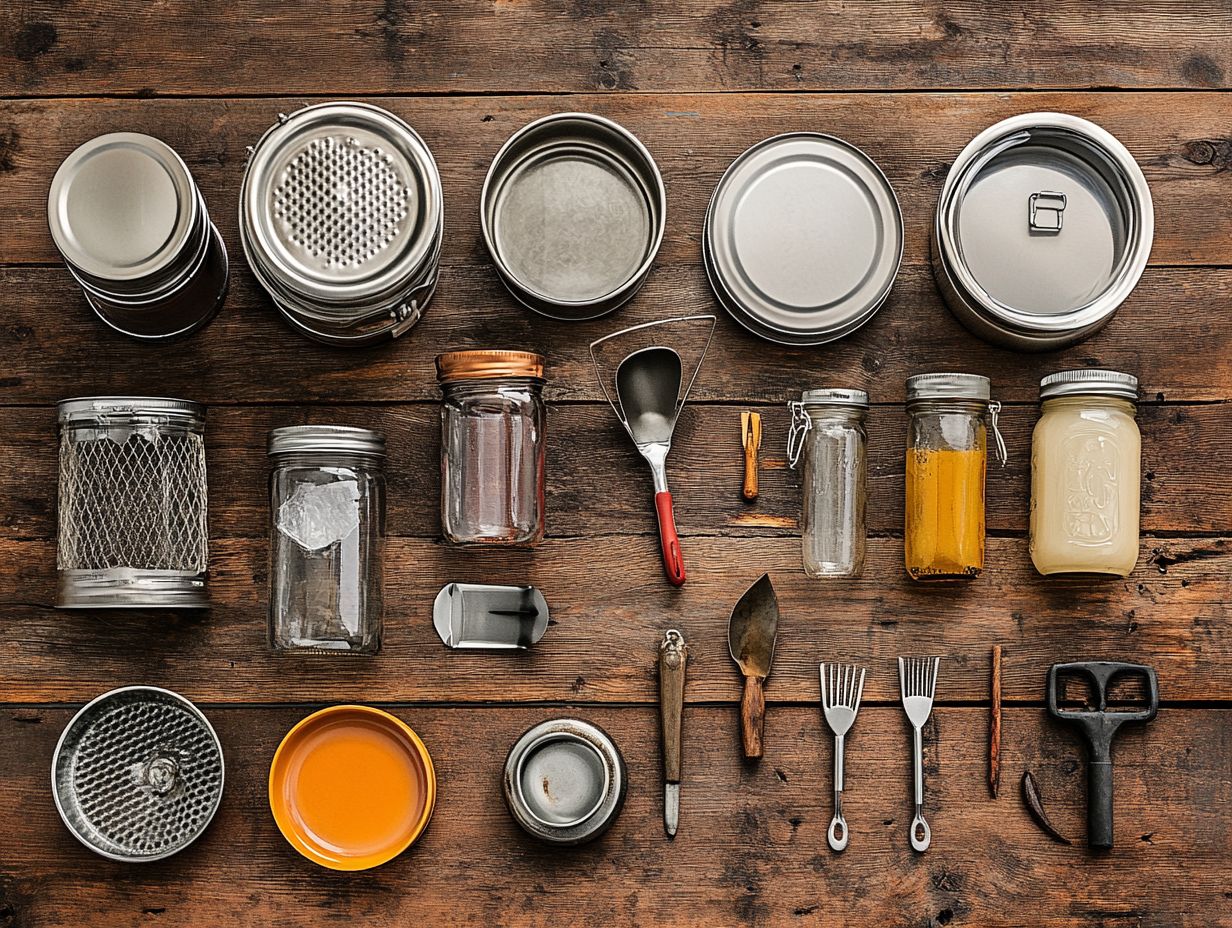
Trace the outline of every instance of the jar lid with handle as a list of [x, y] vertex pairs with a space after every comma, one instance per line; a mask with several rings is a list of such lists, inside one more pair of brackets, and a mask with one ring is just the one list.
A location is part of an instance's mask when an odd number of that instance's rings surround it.
[[788, 435], [788, 457], [789, 467], [794, 470], [799, 462], [804, 446], [804, 441], [812, 426], [811, 410], [827, 407], [849, 410], [862, 413], [870, 407], [869, 397], [866, 391], [847, 388], [823, 388], [802, 391], [800, 401], [790, 401], [788, 405], [791, 413], [791, 422]]
[[906, 402], [908, 409], [917, 404], [933, 401], [953, 401], [982, 403], [988, 408], [989, 426], [993, 434], [999, 462], [1004, 467], [1008, 460], [1008, 451], [999, 426], [1000, 402], [992, 399], [990, 379], [982, 375], [953, 372], [931, 372], [910, 376], [906, 382]]

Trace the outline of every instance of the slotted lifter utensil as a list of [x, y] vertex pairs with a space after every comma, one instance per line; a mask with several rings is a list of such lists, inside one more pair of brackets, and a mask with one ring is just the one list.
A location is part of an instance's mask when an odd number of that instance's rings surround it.
[[[677, 420], [702, 364], [712, 336], [716, 319], [712, 314], [655, 321], [621, 330], [590, 343], [590, 352], [601, 389], [619, 420], [650, 467], [654, 483], [655, 501], [665, 574], [670, 583], [678, 587], [686, 581], [686, 572], [675, 523], [672, 499], [667, 483], [666, 462]], [[685, 379], [685, 369], [679, 352], [675, 348], [653, 343], [625, 354], [616, 367], [613, 385], [614, 399], [595, 349], [613, 340], [661, 333], [658, 327], [705, 321], [709, 326], [705, 343], [689, 377]]]
[[[1148, 722], [1156, 717], [1159, 705], [1158, 679], [1154, 669], [1146, 665], [1118, 662], [1075, 662], [1051, 665], [1047, 677], [1046, 694], [1048, 710], [1053, 717], [1076, 727], [1085, 738], [1088, 758], [1088, 845], [1093, 848], [1106, 849], [1113, 847], [1113, 788], [1112, 743], [1123, 724], [1134, 722]], [[1107, 707], [1109, 684], [1117, 677], [1142, 679], [1146, 688], [1146, 707], [1124, 711], [1109, 711]], [[1060, 708], [1063, 681], [1066, 676], [1084, 676], [1094, 687], [1098, 708], [1093, 710], [1073, 710]]]
[[822, 663], [819, 668], [821, 696], [824, 717], [835, 737], [834, 760], [834, 812], [827, 834], [828, 843], [834, 851], [841, 852], [848, 846], [849, 832], [842, 808], [842, 795], [844, 787], [844, 761], [845, 739], [855, 721], [861, 700], [865, 674], [865, 668], [850, 665]]
[[939, 657], [898, 657], [902, 704], [913, 729], [914, 815], [910, 832], [910, 842], [913, 849], [919, 852], [927, 850], [931, 842], [931, 830], [923, 814], [924, 784], [922, 729], [927, 722], [932, 709], [939, 665]]

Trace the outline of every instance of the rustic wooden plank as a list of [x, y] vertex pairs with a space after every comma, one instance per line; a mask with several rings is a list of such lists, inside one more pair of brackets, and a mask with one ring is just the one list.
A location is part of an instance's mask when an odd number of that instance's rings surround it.
[[[740, 763], [734, 708], [690, 708], [685, 717], [685, 775], [679, 836], [669, 843], [662, 834], [656, 718], [653, 709], [394, 709], [420, 733], [433, 754], [441, 788], [435, 818], [419, 844], [383, 868], [362, 874], [329, 873], [297, 857], [279, 835], [268, 812], [265, 783], [270, 755], [281, 736], [309, 708], [205, 709], [225, 743], [228, 788], [216, 821], [194, 846], [165, 862], [136, 866], [105, 862], [78, 844], [60, 823], [50, 799], [47, 770], [57, 735], [71, 714], [65, 709], [3, 709], [0, 718], [0, 825], [13, 849], [0, 866], [0, 906], [11, 924], [306, 925], [337, 918], [381, 926], [420, 924], [539, 926], [567, 924], [780, 925], [847, 923], [889, 925], [1067, 926], [1216, 926], [1232, 924], [1222, 872], [1232, 834], [1232, 784], [1227, 775], [1232, 739], [1227, 710], [1166, 710], [1147, 728], [1127, 729], [1116, 746], [1116, 849], [1102, 856], [1084, 850], [1084, 766], [1078, 741], [1030, 708], [1006, 712], [1006, 774], [1014, 780], [1029, 767], [1040, 781], [1050, 813], [1079, 846], [1061, 847], [1037, 830], [1013, 789], [994, 802], [983, 785], [986, 713], [975, 708], [937, 710], [926, 731], [927, 810], [934, 845], [922, 856], [909, 850], [910, 772], [908, 732], [897, 707], [863, 710], [848, 746], [845, 812], [853, 831], [849, 850], [837, 857], [824, 846], [829, 816], [831, 740], [816, 708], [770, 710], [767, 757], [755, 768]], [[573, 711], [604, 726], [622, 746], [632, 781], [623, 814], [598, 843], [573, 850], [549, 850], [518, 832], [501, 804], [497, 779], [508, 745], [531, 723]]]
[[[206, 701], [373, 699], [389, 700], [650, 702], [656, 699], [655, 654], [665, 628], [679, 627], [691, 643], [690, 701], [738, 701], [741, 679], [728, 654], [726, 632], [730, 611], [742, 592], [765, 570], [772, 574], [782, 611], [774, 670], [766, 691], [770, 703], [818, 700], [817, 662], [826, 659], [868, 662], [867, 699], [897, 700], [896, 655], [914, 653], [944, 654], [940, 699], [986, 701], [989, 646], [1004, 644], [1006, 700], [1042, 701], [1045, 670], [1052, 662], [1082, 659], [1136, 659], [1156, 665], [1167, 700], [1232, 700], [1232, 639], [1223, 633], [1232, 596], [1232, 540], [1203, 538], [1145, 541], [1137, 570], [1128, 580], [1044, 580], [1033, 573], [1023, 539], [991, 539], [985, 575], [963, 588], [912, 585], [902, 570], [900, 540], [872, 538], [864, 578], [826, 584], [804, 576], [797, 541], [791, 538], [694, 537], [683, 540], [690, 580], [678, 591], [664, 581], [655, 538], [591, 534], [583, 538], [552, 539], [533, 551], [454, 551], [425, 539], [393, 539], [386, 548], [386, 647], [373, 661], [272, 655], [266, 647], [267, 545], [263, 539], [219, 540], [212, 546], [211, 610], [207, 613], [83, 613], [54, 611], [54, 546], [48, 541], [0, 541], [1, 702], [82, 701], [115, 684], [141, 682], [165, 685]], [[431, 605], [441, 586], [450, 582], [532, 583], [543, 589], [555, 623], [538, 646], [525, 654], [449, 652], [431, 626]]]
[[348, 0], [321, 9], [294, 3], [247, 0], [222, 7], [179, 0], [157, 4], [36, 1], [7, 5], [0, 17], [0, 85], [7, 94], [263, 94], [273, 86], [286, 93], [486, 92], [495, 87], [512, 91], [629, 90], [786, 90], [1046, 87], [1227, 87], [1231, 58], [1232, 11], [1216, 0], [1174, 6], [1030, 2], [1008, 6], [923, 0], [857, 5], [759, 0], [645, 4], [631, 17], [619, 3], [576, 0], [519, 3], [454, 0], [429, 4]]
[[[439, 411], [436, 403], [378, 406], [213, 407], [207, 414], [211, 531], [215, 538], [264, 536], [268, 521], [266, 440], [269, 428], [318, 421], [379, 429], [389, 437], [388, 532], [403, 536], [439, 538]], [[741, 407], [758, 410], [764, 419], [760, 497], [752, 506], [740, 498], [742, 468], [738, 408], [695, 403], [680, 418], [668, 469], [682, 535], [745, 534], [799, 534], [800, 474], [787, 468], [785, 446], [789, 417], [786, 405]], [[645, 465], [606, 404], [553, 404], [548, 417], [547, 500], [549, 533], [556, 536], [656, 532], [650, 478]], [[1232, 421], [1225, 405], [1143, 405], [1139, 417], [1143, 440], [1143, 533], [1232, 533], [1232, 475], [1223, 464], [1232, 452]], [[21, 464], [0, 470], [0, 534], [16, 538], [53, 538], [58, 464], [55, 413], [52, 408], [0, 408], [0, 458]], [[902, 533], [905, 414], [899, 406], [876, 406], [869, 413], [870, 500], [866, 516], [871, 533]], [[1011, 455], [1006, 468], [990, 467], [986, 518], [991, 532], [1022, 532], [1027, 529], [1031, 433], [1039, 411], [1035, 405], [1005, 407], [1000, 421]]]
[[[1152, 268], [1111, 323], [1086, 342], [1060, 352], [1025, 354], [992, 347], [966, 332], [941, 303], [928, 268], [904, 268], [888, 303], [868, 325], [843, 341], [819, 348], [784, 348], [758, 339], [742, 330], [714, 301], [700, 265], [658, 267], [635, 300], [613, 316], [591, 322], [564, 324], [541, 318], [514, 304], [488, 267], [450, 267], [422, 322], [395, 343], [367, 350], [337, 350], [318, 345], [292, 332], [258, 291], [245, 267], [238, 267], [228, 300], [219, 317], [199, 335], [168, 346], [150, 346], [112, 332], [89, 311], [64, 268], [0, 268], [0, 289], [5, 295], [4, 319], [0, 324], [0, 404], [52, 403], [69, 396], [97, 393], [184, 395], [207, 403], [338, 403], [438, 399], [433, 357], [450, 348], [522, 347], [544, 352], [548, 358], [548, 397], [554, 400], [602, 400], [586, 346], [592, 340], [631, 324], [687, 313], [718, 313], [717, 333], [691, 399], [778, 405], [807, 387], [838, 384], [868, 388], [875, 403], [902, 403], [906, 376], [925, 370], [964, 369], [990, 375], [1001, 401], [1035, 403], [1041, 375], [1069, 367], [1102, 366], [1137, 373], [1146, 399], [1211, 401], [1232, 398], [1232, 269]], [[767, 447], [782, 446], [768, 432]]]
[[[1091, 118], [1119, 137], [1142, 165], [1155, 200], [1156, 226], [1152, 260], [1159, 264], [1228, 264], [1232, 246], [1232, 213], [1211, 207], [1232, 195], [1232, 156], [1225, 94], [1215, 93], [1046, 93], [578, 95], [570, 96], [377, 98], [375, 102], [406, 118], [421, 133], [439, 161], [444, 186], [446, 231], [443, 255], [446, 264], [487, 264], [478, 228], [478, 196], [490, 160], [510, 133], [536, 117], [563, 110], [593, 111], [618, 120], [643, 139], [662, 169], [669, 196], [669, 216], [659, 264], [697, 264], [705, 207], [722, 172], [749, 144], [787, 130], [820, 130], [843, 137], [865, 149], [885, 171], [898, 193], [906, 224], [905, 260], [912, 265], [928, 263], [927, 240], [938, 194], [950, 161], [975, 134], [999, 119], [1026, 111], [1057, 110]], [[246, 151], [281, 112], [290, 112], [306, 101], [294, 98], [186, 100], [37, 100], [0, 103], [0, 201], [7, 204], [5, 227], [0, 235], [0, 258], [5, 262], [56, 261], [45, 220], [47, 188], [57, 166], [75, 146], [100, 133], [119, 129], [150, 132], [171, 144], [187, 161], [229, 246], [235, 246], [236, 205]]]

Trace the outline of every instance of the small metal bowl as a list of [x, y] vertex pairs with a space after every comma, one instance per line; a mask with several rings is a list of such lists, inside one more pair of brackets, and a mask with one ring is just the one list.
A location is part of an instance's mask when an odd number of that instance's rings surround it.
[[504, 769], [503, 788], [505, 802], [514, 820], [529, 834], [547, 843], [565, 846], [582, 844], [598, 837], [612, 824], [623, 806], [627, 782], [626, 768], [622, 756], [611, 738], [600, 727], [578, 719], [563, 718], [543, 722], [524, 733], [509, 752]]
[[647, 149], [633, 134], [611, 120], [585, 113], [560, 113], [535, 120], [511, 136], [494, 157], [481, 192], [481, 220], [483, 237], [503, 283], [518, 300], [536, 312], [558, 320], [587, 320], [609, 313], [631, 298], [646, 279], [663, 238], [666, 215], [666, 192], [658, 167]]
[[182, 850], [198, 838], [212, 820], [222, 799], [225, 771], [220, 740], [205, 716], [187, 699], [169, 690], [148, 686], [128, 686], [105, 693], [84, 706], [65, 727], [52, 758], [52, 788], [56, 807], [66, 826], [81, 843], [107, 859], [125, 862], [159, 861]]

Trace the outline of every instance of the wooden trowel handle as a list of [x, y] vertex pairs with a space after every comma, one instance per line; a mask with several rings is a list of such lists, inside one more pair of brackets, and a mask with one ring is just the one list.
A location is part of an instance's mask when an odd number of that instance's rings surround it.
[[756, 676], [746, 676], [741, 705], [741, 727], [744, 756], [749, 759], [760, 759], [763, 755], [763, 734], [765, 710], [764, 677]]

